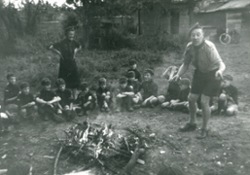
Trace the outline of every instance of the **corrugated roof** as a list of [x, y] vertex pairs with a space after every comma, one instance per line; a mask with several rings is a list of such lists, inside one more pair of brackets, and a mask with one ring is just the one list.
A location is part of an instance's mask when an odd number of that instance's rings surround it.
[[232, 10], [241, 9], [245, 8], [250, 5], [250, 0], [233, 0], [229, 1], [225, 3], [212, 3], [207, 7], [203, 9], [200, 10], [200, 13], [207, 13], [220, 11], [227, 10]]
[[250, 0], [232, 0], [218, 8], [217, 11], [226, 10], [241, 9], [247, 7], [249, 4], [250, 6]]

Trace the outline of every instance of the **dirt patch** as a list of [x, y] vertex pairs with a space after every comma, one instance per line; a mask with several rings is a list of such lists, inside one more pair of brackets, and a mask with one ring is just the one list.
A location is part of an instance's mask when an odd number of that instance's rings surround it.
[[[155, 144], [150, 147], [143, 158], [145, 161], [145, 165], [138, 164], [132, 174], [141, 175], [154, 175], [166, 164], [175, 164], [182, 168], [187, 174], [194, 175], [212, 174], [227, 175], [250, 175], [250, 134], [249, 104], [250, 96], [248, 88], [250, 87], [249, 50], [249, 43], [243, 43], [239, 45], [231, 45], [227, 46], [217, 45], [219, 51], [227, 66], [227, 73], [233, 74], [234, 80], [234, 84], [239, 88], [240, 94], [240, 111], [237, 117], [231, 117], [215, 116], [211, 118], [210, 126], [211, 130], [208, 138], [203, 140], [198, 140], [194, 137], [198, 134], [198, 131], [189, 133], [181, 133], [177, 131], [178, 127], [184, 124], [188, 119], [188, 115], [182, 113], [163, 110], [159, 108], [149, 109], [139, 109], [131, 113], [114, 113], [106, 114], [95, 112], [88, 117], [89, 121], [97, 123], [112, 123], [115, 128], [119, 130], [136, 125], [141, 128], [149, 127], [155, 135], [154, 140]], [[32, 165], [34, 169], [34, 173], [40, 175], [52, 174], [54, 158], [60, 146], [57, 141], [64, 129], [74, 124], [74, 122], [80, 122], [86, 120], [86, 118], [79, 118], [75, 121], [70, 123], [56, 124], [52, 122], [37, 121], [33, 123], [29, 122], [24, 122], [19, 125], [14, 127], [9, 134], [1, 137], [0, 142], [0, 154], [1, 158], [0, 165], [1, 169], [9, 167], [14, 162], [25, 162]], [[182, 61], [175, 58], [179, 55], [166, 53], [164, 56], [164, 64], [156, 69], [156, 80], [160, 88], [160, 93], [164, 92], [167, 82], [159, 77], [166, 67], [170, 65], [179, 65]], [[80, 168], [85, 165], [75, 162], [70, 162], [66, 157], [62, 157], [59, 163], [59, 172], [69, 172], [72, 170]], [[198, 121], [199, 127], [201, 124], [201, 117]], [[192, 72], [191, 70], [186, 76], [190, 76]]]

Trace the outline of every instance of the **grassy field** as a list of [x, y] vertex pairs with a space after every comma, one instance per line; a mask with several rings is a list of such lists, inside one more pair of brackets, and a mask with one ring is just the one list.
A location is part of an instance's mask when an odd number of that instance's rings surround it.
[[[250, 129], [249, 108], [250, 92], [249, 94], [250, 80], [249, 58], [250, 60], [249, 42], [245, 42], [238, 45], [233, 45], [225, 46], [217, 44], [218, 49], [227, 66], [226, 73], [231, 73], [234, 77], [234, 84], [239, 88], [240, 94], [240, 111], [238, 116], [232, 117], [216, 116], [212, 117], [210, 125], [211, 130], [210, 135], [207, 139], [201, 140], [197, 140], [195, 137], [198, 131], [190, 133], [179, 133], [176, 129], [187, 121], [189, 115], [176, 112], [162, 110], [158, 107], [151, 109], [139, 109], [132, 113], [112, 113], [106, 114], [95, 112], [88, 116], [88, 120], [97, 123], [112, 123], [117, 130], [121, 130], [125, 127], [137, 126], [141, 128], [149, 127], [156, 134], [154, 144], [150, 146], [143, 158], [145, 161], [145, 165], [137, 165], [131, 174], [138, 175], [155, 175], [164, 164], [172, 164], [180, 166], [187, 175], [249, 175], [250, 171], [250, 137], [249, 133]], [[35, 175], [52, 174], [54, 158], [59, 147], [57, 139], [65, 129], [74, 123], [68, 123], [56, 124], [50, 121], [45, 122], [39, 120], [35, 122], [24, 121], [20, 125], [13, 127], [8, 135], [1, 137], [0, 142], [0, 156], [2, 157], [0, 163], [0, 169], [7, 168], [15, 162], [24, 162], [33, 165]], [[127, 69], [127, 61], [131, 58], [139, 60], [139, 71], [149, 67], [153, 67], [156, 73], [155, 79], [160, 89], [160, 93], [163, 93], [167, 83], [160, 76], [164, 69], [170, 65], [179, 65], [181, 61], [178, 54], [174, 53], [145, 51], [137, 51], [123, 50], [119, 51], [83, 51], [78, 57], [82, 79], [93, 83], [96, 77], [104, 74], [113, 79], [115, 79]], [[58, 66], [58, 59], [49, 52], [39, 52], [35, 54], [8, 57], [0, 60], [0, 69], [1, 73], [0, 86], [1, 92], [6, 84], [5, 76], [7, 72], [14, 72], [17, 76], [19, 81], [30, 81], [34, 92], [39, 86], [39, 82], [42, 77], [47, 76], [54, 80], [57, 74]], [[77, 164], [64, 160], [60, 160], [59, 165], [59, 173], [62, 174], [78, 168], [85, 165]], [[80, 121], [87, 120], [83, 117], [76, 120]], [[190, 77], [192, 70], [185, 76]], [[198, 119], [199, 126], [202, 120]]]

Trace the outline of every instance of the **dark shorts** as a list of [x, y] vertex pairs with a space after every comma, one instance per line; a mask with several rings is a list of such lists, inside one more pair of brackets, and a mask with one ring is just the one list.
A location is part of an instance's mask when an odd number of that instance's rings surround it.
[[220, 85], [221, 81], [216, 79], [215, 74], [215, 73], [217, 70], [212, 71], [207, 73], [203, 73], [197, 70], [195, 70], [192, 83], [191, 93], [196, 94], [202, 95], [201, 94], [211, 97], [217, 96], [219, 93]]

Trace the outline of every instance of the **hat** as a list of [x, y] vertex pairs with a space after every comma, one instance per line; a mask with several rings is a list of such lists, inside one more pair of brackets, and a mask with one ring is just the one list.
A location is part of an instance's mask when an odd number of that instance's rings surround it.
[[106, 84], [106, 80], [107, 82], [106, 78], [103, 77], [99, 79], [99, 85], [103, 85]]
[[65, 79], [60, 78], [58, 80], [57, 78], [56, 84], [57, 86], [64, 85], [66, 84], [64, 80]]
[[223, 78], [225, 80], [233, 81], [233, 77], [231, 75], [227, 74], [228, 75], [224, 75]]
[[119, 84], [123, 84], [127, 83], [127, 78], [125, 77], [123, 77], [119, 79]]
[[134, 78], [135, 76], [135, 72], [133, 71], [129, 71], [127, 74], [127, 78]]
[[43, 86], [47, 86], [52, 84], [51, 83], [50, 79], [46, 78], [43, 78], [41, 82], [42, 87]]
[[188, 78], [184, 78], [180, 80], [179, 83], [181, 85], [191, 86], [189, 85], [191, 84], [189, 79]]
[[197, 22], [190, 28], [188, 35], [189, 34], [190, 37], [192, 32], [192, 31], [196, 29], [202, 29], [203, 31], [203, 27]]
[[24, 83], [21, 83], [20, 88], [22, 89], [24, 89], [30, 86], [29, 85], [27, 82], [22, 82]]
[[151, 74], [152, 77], [154, 74], [153, 70], [151, 69], [146, 69], [144, 72], [144, 74], [148, 73]]

